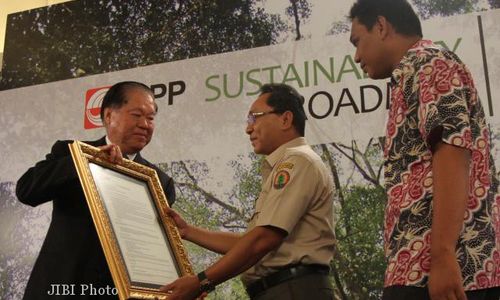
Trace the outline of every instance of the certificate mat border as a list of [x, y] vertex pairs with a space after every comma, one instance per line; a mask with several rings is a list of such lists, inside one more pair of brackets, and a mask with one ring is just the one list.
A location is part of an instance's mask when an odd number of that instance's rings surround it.
[[182, 276], [195, 274], [193, 270], [177, 228], [172, 218], [165, 214], [168, 203], [155, 170], [124, 158], [121, 164], [113, 164], [104, 159], [104, 155], [100, 149], [79, 141], [75, 141], [68, 145], [91, 213], [112, 277], [120, 299], [168, 299], [168, 294], [157, 289], [134, 285], [129, 278], [128, 272], [111, 224], [109, 216], [97, 188], [89, 166], [90, 162], [113, 170], [140, 180], [146, 181], [158, 214], [162, 221], [164, 231], [174, 255], [174, 260]]

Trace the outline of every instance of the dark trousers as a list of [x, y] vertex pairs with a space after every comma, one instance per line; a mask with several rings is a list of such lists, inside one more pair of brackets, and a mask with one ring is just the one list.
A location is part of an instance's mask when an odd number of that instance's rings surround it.
[[268, 289], [262, 293], [250, 299], [253, 300], [291, 300], [289, 299], [298, 300], [334, 300], [333, 289], [329, 278], [327, 275], [319, 274], [309, 274], [289, 280]]
[[[398, 300], [402, 299], [407, 300], [430, 300], [428, 289], [423, 287], [401, 286], [392, 286], [384, 288], [382, 300]], [[496, 288], [485, 289], [470, 291], [466, 291], [466, 295], [468, 300], [500, 300], [500, 287]]]

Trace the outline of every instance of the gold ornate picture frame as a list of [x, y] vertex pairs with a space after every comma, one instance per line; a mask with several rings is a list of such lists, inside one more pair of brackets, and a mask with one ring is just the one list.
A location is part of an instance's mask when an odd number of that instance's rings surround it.
[[168, 203], [155, 170], [127, 159], [119, 164], [108, 163], [100, 149], [78, 141], [69, 145], [71, 153], [107, 262], [120, 299], [168, 299], [168, 293], [159, 291], [160, 287], [187, 274], [194, 274], [185, 249], [175, 223], [165, 212]]

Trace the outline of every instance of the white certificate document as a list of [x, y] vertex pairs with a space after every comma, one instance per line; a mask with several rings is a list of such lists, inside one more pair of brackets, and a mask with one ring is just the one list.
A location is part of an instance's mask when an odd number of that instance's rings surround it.
[[147, 182], [126, 175], [94, 163], [89, 163], [90, 169], [101, 198], [104, 204], [129, 275], [130, 281], [136, 284], [144, 284], [156, 286], [161, 286], [171, 282], [180, 277], [180, 273], [174, 261], [174, 255], [160, 221]]

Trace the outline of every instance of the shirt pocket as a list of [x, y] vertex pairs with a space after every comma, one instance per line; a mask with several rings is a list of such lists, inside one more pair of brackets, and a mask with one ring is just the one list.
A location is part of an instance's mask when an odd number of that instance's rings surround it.
[[261, 191], [258, 198], [255, 203], [255, 208], [253, 213], [249, 221], [249, 225], [252, 226], [254, 225], [257, 220], [260, 213], [262, 209], [264, 200], [267, 194], [267, 191]]

